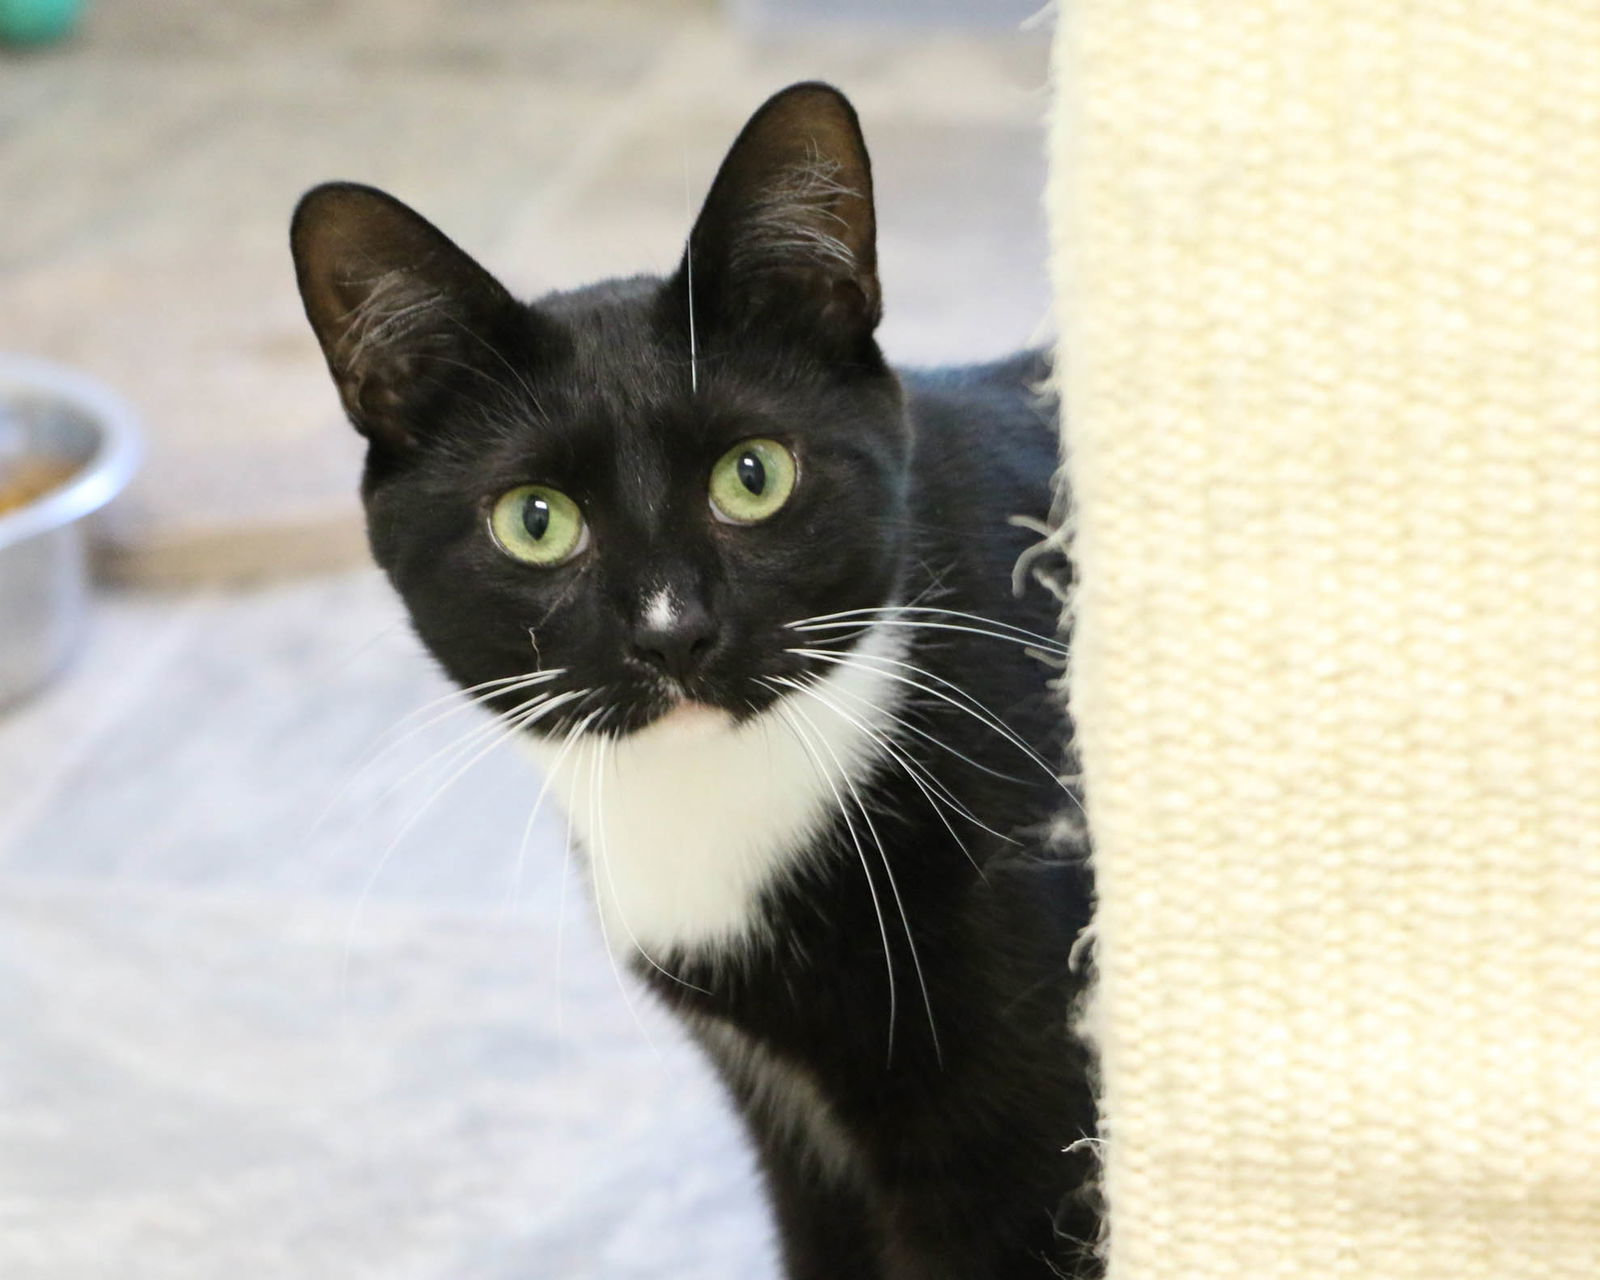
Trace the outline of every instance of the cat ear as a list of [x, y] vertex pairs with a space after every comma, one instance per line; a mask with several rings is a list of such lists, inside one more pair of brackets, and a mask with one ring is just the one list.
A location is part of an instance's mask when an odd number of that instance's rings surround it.
[[292, 219], [290, 240], [303, 304], [351, 422], [375, 444], [401, 449], [415, 443], [430, 404], [463, 367], [473, 367], [518, 315], [517, 305], [503, 287], [441, 232], [401, 202], [376, 189], [352, 183], [330, 183], [312, 189], [301, 199]]
[[712, 320], [798, 319], [850, 346], [869, 337], [882, 315], [875, 246], [875, 220], [870, 163], [856, 114], [845, 97], [829, 85], [807, 81], [780, 91], [759, 108], [742, 130], [720, 168], [691, 236], [680, 274], [685, 290], [692, 275], [694, 300]]

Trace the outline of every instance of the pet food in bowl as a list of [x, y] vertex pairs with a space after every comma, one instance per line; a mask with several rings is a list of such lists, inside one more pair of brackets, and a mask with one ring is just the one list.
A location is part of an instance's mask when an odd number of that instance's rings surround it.
[[30, 358], [0, 354], [0, 709], [38, 688], [63, 664], [81, 633], [89, 604], [85, 528], [88, 519], [123, 488], [132, 475], [139, 455], [139, 435], [131, 410], [97, 383], [73, 371]]
[[78, 471], [78, 465], [40, 458], [23, 458], [9, 461], [0, 458], [0, 514], [24, 507], [63, 485]]

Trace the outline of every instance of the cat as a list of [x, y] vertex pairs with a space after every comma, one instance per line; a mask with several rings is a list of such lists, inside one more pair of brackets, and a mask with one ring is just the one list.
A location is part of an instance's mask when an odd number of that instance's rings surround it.
[[758, 1155], [790, 1280], [1005, 1280], [1094, 1274], [1099, 1218], [1086, 1150], [1096, 1127], [1086, 1052], [1070, 1031], [1082, 983], [1068, 956], [1088, 923], [1092, 896], [1075, 802], [1057, 779], [1070, 730], [1051, 682], [1060, 670], [1053, 595], [1013, 589], [1013, 571], [1051, 511], [1057, 440], [1046, 357], [1035, 351], [979, 367], [897, 374], [874, 340], [881, 309], [871, 166], [855, 111], [835, 88], [806, 82], [777, 93], [752, 116], [722, 163], [673, 275], [615, 280], [522, 304], [437, 229], [388, 194], [350, 183], [323, 184], [302, 197], [290, 230], [299, 288], [346, 412], [368, 443], [362, 487], [372, 550], [436, 661], [527, 740], [578, 836], [609, 945], [680, 1019], [725, 1081]]

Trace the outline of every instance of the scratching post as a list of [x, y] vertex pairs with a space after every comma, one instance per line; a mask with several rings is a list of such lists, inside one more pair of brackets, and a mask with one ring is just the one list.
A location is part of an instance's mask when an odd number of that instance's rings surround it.
[[1097, 1000], [1087, 1023], [1102, 1051], [1110, 1280], [1591, 1280], [1600, 1275], [1600, 7], [1591, 0], [1339, 0], [1073, 0], [1060, 21], [1051, 197], [1063, 352], [1060, 372], [1079, 571], [1070, 705], [1077, 718], [1099, 885]]

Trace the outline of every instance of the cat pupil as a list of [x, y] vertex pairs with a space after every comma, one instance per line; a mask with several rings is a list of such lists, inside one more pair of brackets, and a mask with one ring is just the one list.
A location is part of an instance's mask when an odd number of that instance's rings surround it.
[[737, 474], [740, 481], [751, 494], [758, 496], [764, 491], [766, 483], [766, 470], [759, 457], [752, 452], [747, 452], [739, 458], [737, 465]]
[[539, 497], [530, 497], [525, 504], [523, 511], [523, 524], [528, 534], [535, 540], [541, 540], [548, 530], [550, 519], [550, 510], [548, 501]]

